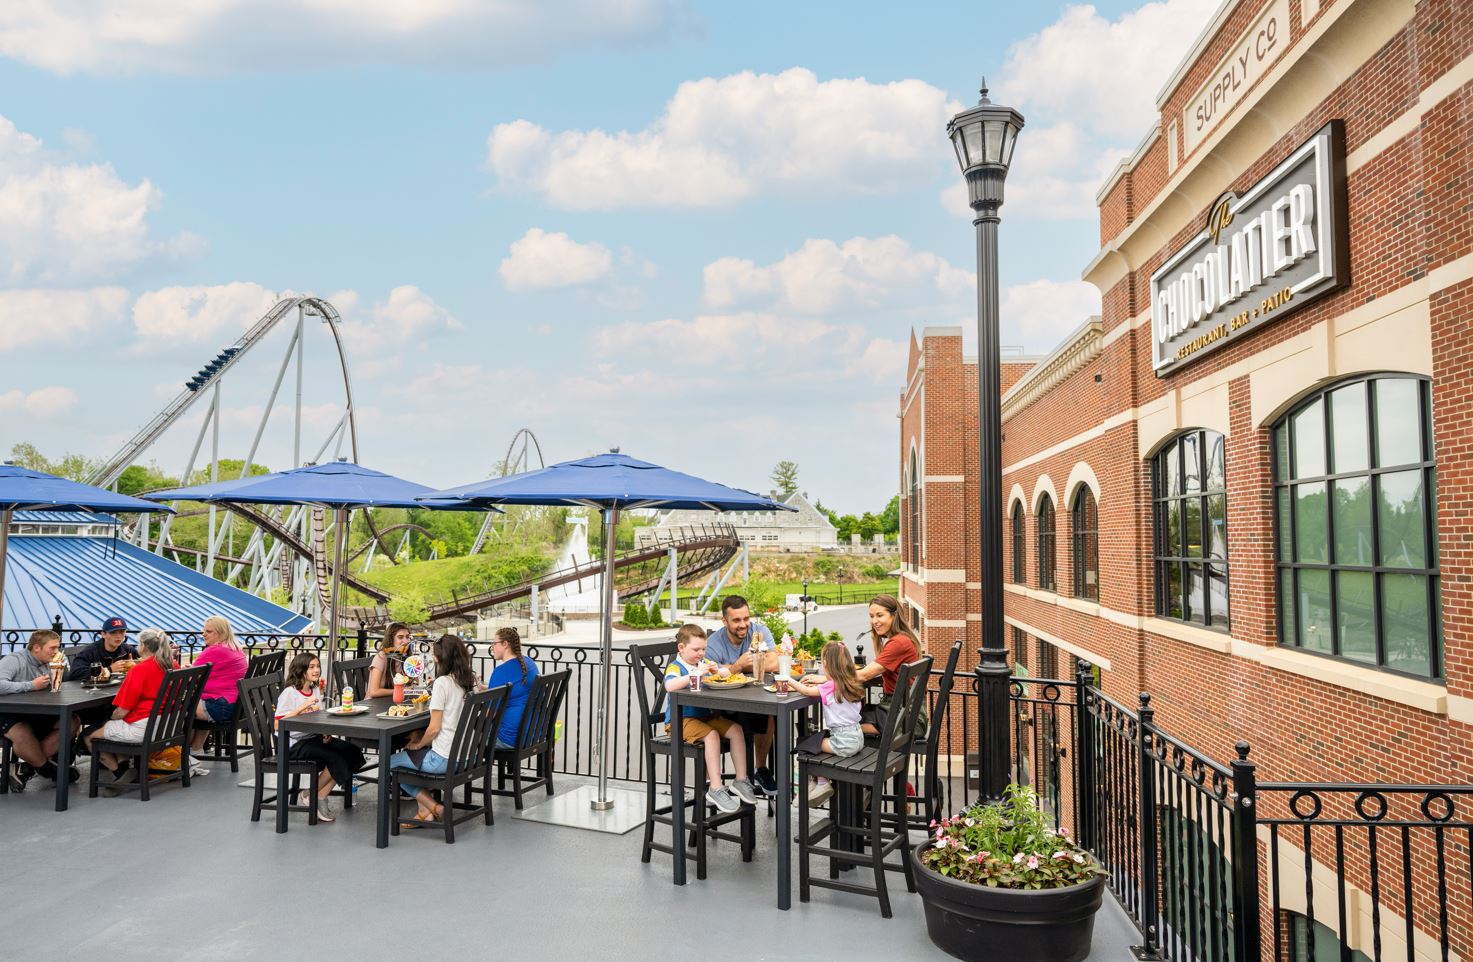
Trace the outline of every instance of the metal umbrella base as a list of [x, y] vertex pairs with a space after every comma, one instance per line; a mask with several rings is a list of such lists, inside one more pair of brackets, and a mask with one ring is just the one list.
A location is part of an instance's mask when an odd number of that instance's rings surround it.
[[600, 810], [593, 808], [599, 801], [597, 788], [593, 785], [586, 785], [569, 792], [557, 795], [540, 804], [525, 809], [515, 814], [516, 819], [619, 835], [625, 834], [642, 825], [645, 819], [645, 796], [643, 791], [614, 788], [606, 788], [604, 801], [613, 803], [610, 807]]

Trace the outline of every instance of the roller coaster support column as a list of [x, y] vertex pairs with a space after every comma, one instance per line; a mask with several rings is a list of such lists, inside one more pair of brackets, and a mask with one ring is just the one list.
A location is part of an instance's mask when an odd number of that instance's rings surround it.
[[596, 752], [598, 759], [598, 777], [596, 797], [590, 802], [593, 811], [606, 811], [612, 809], [614, 804], [607, 791], [609, 761], [607, 747], [608, 722], [611, 710], [612, 626], [615, 597], [614, 583], [616, 563], [616, 541], [619, 512], [617, 508], [605, 508], [602, 513], [604, 540], [604, 567], [601, 590], [602, 596], [601, 637], [602, 660], [596, 729]]
[[535, 583], [531, 585], [529, 598], [530, 602], [530, 614], [529, 635], [535, 637], [540, 633], [538, 628], [539, 624], [539, 586]]
[[329, 696], [333, 695], [335, 686], [333, 668], [337, 656], [340, 585], [342, 567], [346, 564], [347, 532], [347, 521], [348, 513], [346, 509], [339, 507], [334, 509], [334, 519], [335, 537], [330, 596], [329, 618], [327, 629], [327, 655], [323, 675], [327, 681]]
[[669, 568], [671, 576], [670, 589], [670, 622], [678, 624], [679, 620], [677, 616], [678, 598], [678, 553], [676, 548], [673, 544], [668, 550], [669, 562]]

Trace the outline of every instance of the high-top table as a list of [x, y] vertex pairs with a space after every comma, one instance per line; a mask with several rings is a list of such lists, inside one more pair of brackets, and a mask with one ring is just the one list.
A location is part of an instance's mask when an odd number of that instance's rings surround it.
[[[679, 720], [681, 706], [705, 707], [721, 713], [743, 712], [775, 717], [772, 769], [778, 788], [776, 801], [777, 905], [780, 910], [789, 910], [791, 900], [791, 827], [793, 718], [796, 713], [818, 703], [818, 699], [791, 692], [785, 695], [770, 693], [761, 684], [726, 690], [708, 688], [704, 684], [699, 692], [684, 689], [668, 693], [669, 703], [672, 707], [671, 717]], [[684, 885], [686, 881], [686, 859], [679, 854], [684, 852], [685, 810], [682, 803], [684, 788], [684, 767], [680, 746], [680, 732], [678, 727], [671, 732], [671, 753], [672, 844], [675, 885]]]
[[[94, 688], [82, 682], [63, 682], [60, 690], [53, 692], [49, 686], [40, 690], [0, 696], [0, 714], [14, 716], [58, 716], [57, 731], [62, 733], [58, 746], [55, 812], [67, 811], [74, 738], [71, 732], [72, 719], [82, 711], [110, 706], [117, 692], [119, 685], [105, 685]], [[5, 773], [0, 773], [0, 778], [9, 778]]]
[[[285, 833], [288, 829], [287, 787], [289, 783], [288, 766], [288, 732], [333, 736], [376, 746], [378, 754], [377, 817], [376, 847], [384, 849], [388, 845], [391, 811], [389, 764], [394, 739], [426, 727], [431, 716], [428, 710], [406, 718], [378, 718], [394, 704], [390, 696], [357, 701], [368, 710], [363, 713], [347, 716], [333, 715], [324, 710], [280, 719], [277, 726], [277, 780], [276, 833]], [[351, 784], [343, 789], [351, 793]]]

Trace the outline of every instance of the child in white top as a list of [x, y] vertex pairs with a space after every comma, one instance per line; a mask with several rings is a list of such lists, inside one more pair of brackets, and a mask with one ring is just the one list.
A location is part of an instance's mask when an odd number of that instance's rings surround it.
[[[805, 739], [809, 744], [800, 743], [799, 751], [817, 751], [841, 757], [849, 757], [858, 753], [865, 745], [859, 719], [864, 697], [864, 688], [858, 677], [852, 656], [843, 642], [829, 642], [821, 652], [822, 674], [806, 676], [790, 683], [796, 690], [808, 697], [819, 697], [823, 706], [825, 730], [820, 737]], [[833, 791], [827, 780], [820, 778], [810, 785], [810, 805], [820, 805], [829, 798]]]

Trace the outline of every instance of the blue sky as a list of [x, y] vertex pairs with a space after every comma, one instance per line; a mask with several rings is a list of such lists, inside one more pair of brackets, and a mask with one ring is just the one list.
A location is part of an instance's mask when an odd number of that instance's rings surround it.
[[[1154, 95], [1217, 6], [1213, 0], [1094, 4], [728, 4], [633, 0], [618, 4], [263, 0], [181, 4], [167, 17], [145, 0], [117, 0], [103, 19], [75, 0], [55, 0], [0, 14], [0, 450], [28, 440], [50, 453], [108, 454], [180, 390], [180, 384], [287, 290], [329, 296], [342, 313], [359, 414], [361, 461], [426, 483], [451, 485], [483, 476], [519, 427], [531, 427], [551, 461], [620, 445], [627, 452], [744, 487], [761, 488], [777, 459], [797, 460], [803, 487], [842, 511], [878, 510], [898, 486], [896, 399], [911, 327], [973, 323], [973, 238], [943, 123], [975, 98], [979, 74], [1028, 117], [1003, 213], [1003, 341], [1044, 354], [1097, 307], [1098, 295], [1077, 277], [1098, 246], [1093, 192], [1155, 120]], [[245, 451], [287, 341], [283, 328], [234, 371], [222, 390], [222, 454]], [[321, 441], [342, 403], [320, 330], [308, 334], [308, 446]], [[184, 465], [203, 406], [145, 456], [176, 472]], [[290, 460], [290, 423], [278, 410], [267, 430], [261, 457], [274, 468]]]

